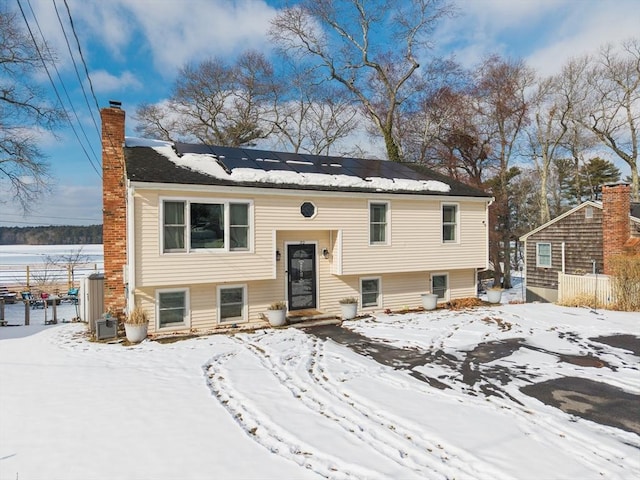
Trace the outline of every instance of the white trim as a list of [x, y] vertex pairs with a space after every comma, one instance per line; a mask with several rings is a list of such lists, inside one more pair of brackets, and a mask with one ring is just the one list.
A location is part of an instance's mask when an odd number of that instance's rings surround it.
[[[440, 240], [441, 244], [445, 245], [450, 244], [460, 244], [460, 204], [457, 202], [440, 202], [440, 225], [441, 229]], [[455, 225], [454, 240], [444, 240], [444, 216], [443, 212], [445, 206], [450, 206], [455, 207]]]
[[520, 241], [526, 241], [529, 237], [564, 218], [585, 207], [586, 206], [591, 206], [602, 210], [602, 204], [597, 202], [590, 201], [586, 201], [570, 210], [542, 225], [524, 235], [519, 238]]
[[[181, 288], [177, 288], [155, 289], [155, 326], [157, 331], [170, 331], [188, 329], [191, 325], [190, 294], [189, 288], [185, 287]], [[165, 293], [173, 293], [175, 292], [183, 292], [185, 295], [185, 311], [183, 319], [183, 323], [176, 323], [169, 326], [160, 326], [160, 294]]]
[[332, 253], [332, 268], [331, 273], [335, 275], [343, 275], [343, 232], [340, 228], [337, 232], [335, 242], [335, 247]]
[[183, 192], [187, 190], [191, 193], [206, 193], [251, 195], [262, 194], [272, 196], [276, 195], [300, 197], [318, 196], [323, 197], [369, 198], [378, 196], [385, 197], [392, 195], [394, 199], [411, 199], [422, 198], [426, 201], [442, 200], [440, 201], [479, 202], [485, 203], [493, 200], [492, 196], [456, 196], [433, 192], [419, 192], [413, 193], [388, 191], [382, 192], [355, 192], [339, 190], [312, 190], [312, 194], [308, 189], [254, 187], [240, 186], [214, 185], [177, 184], [169, 183], [131, 181], [132, 185], [137, 189], [154, 191], [161, 190]]
[[[542, 268], [552, 268], [553, 262], [552, 247], [552, 243], [550, 242], [536, 242], [536, 266]], [[540, 263], [540, 258], [539, 249], [540, 245], [549, 245], [549, 263], [550, 264], [546, 265]]]
[[435, 293], [433, 290], [433, 277], [440, 276], [444, 276], [446, 279], [446, 289], [443, 297], [438, 297], [438, 301], [450, 301], [450, 293], [449, 272], [433, 272], [430, 274], [429, 289], [430, 293]]
[[[368, 245], [372, 247], [387, 246], [391, 246], [391, 202], [388, 200], [369, 200], [367, 209], [368, 213], [367, 231], [368, 241]], [[372, 205], [385, 205], [385, 237], [384, 242], [372, 242], [371, 235], [371, 209]]]
[[561, 244], [561, 270], [563, 274], [566, 273], [565, 270], [565, 259], [565, 253], [566, 243], [563, 241]]
[[135, 249], [135, 191], [129, 185], [127, 189], [126, 220], [127, 237], [126, 248], [126, 263], [127, 273], [125, 289], [126, 289], [126, 308], [128, 314], [131, 310], [135, 303], [136, 276], [135, 264], [136, 266]]
[[[208, 198], [185, 196], [174, 197], [172, 196], [159, 196], [159, 250], [160, 255], [199, 254], [231, 254], [238, 255], [254, 253], [255, 245], [255, 236], [254, 201], [251, 199], [219, 198]], [[191, 249], [191, 234], [190, 213], [189, 209], [191, 204], [212, 204], [223, 205], [225, 240], [223, 248], [203, 248]], [[184, 217], [185, 227], [184, 238], [185, 246], [184, 250], [164, 251], [164, 210], [165, 202], [184, 202], [185, 206]], [[247, 239], [248, 243], [248, 249], [238, 249], [232, 250], [230, 246], [230, 204], [244, 204], [248, 205], [248, 212], [249, 230]]]
[[[247, 284], [223, 284], [217, 286], [216, 293], [217, 294], [216, 301], [216, 312], [217, 310], [216, 319], [218, 324], [223, 324], [246, 323], [248, 320], [248, 309]], [[221, 291], [227, 289], [242, 289], [243, 301], [242, 312], [242, 316], [241, 320], [236, 319], [226, 320], [221, 320]]]
[[[317, 216], [318, 212], [318, 208], [317, 206], [313, 201], [309, 200], [305, 200], [300, 203], [299, 211], [301, 216], [306, 220], [312, 220]], [[309, 217], [304, 216], [302, 213], [302, 206], [307, 203], [308, 203], [312, 205], [314, 209], [314, 214]]]
[[[365, 310], [369, 309], [380, 308], [384, 304], [383, 300], [382, 287], [382, 278], [379, 276], [370, 276], [366, 277], [361, 277], [359, 280], [359, 297], [361, 309]], [[363, 300], [363, 291], [362, 282], [368, 280], [376, 280], [378, 283], [377, 296], [375, 305], [369, 305], [365, 306]]]

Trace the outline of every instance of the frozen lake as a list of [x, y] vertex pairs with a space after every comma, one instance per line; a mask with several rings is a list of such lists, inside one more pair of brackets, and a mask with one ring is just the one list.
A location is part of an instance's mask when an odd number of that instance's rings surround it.
[[91, 244], [87, 245], [0, 245], [0, 286], [15, 287], [27, 287], [27, 265], [29, 269], [29, 285], [60, 283], [68, 282], [70, 266], [73, 266], [73, 277], [76, 283], [80, 279], [92, 273], [102, 272], [104, 268], [103, 249], [102, 244]]

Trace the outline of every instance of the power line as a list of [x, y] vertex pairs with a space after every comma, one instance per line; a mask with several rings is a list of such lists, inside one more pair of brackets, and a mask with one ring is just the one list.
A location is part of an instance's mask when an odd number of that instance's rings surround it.
[[[79, 73], [77, 64], [71, 48], [67, 34], [59, 13], [55, 0], [53, 3], [57, 17], [63, 33], [70, 57], [72, 61], [85, 101], [98, 135], [100, 139], [101, 133], [90, 105], [84, 85]], [[84, 63], [77, 36], [73, 27], [73, 23], [70, 12], [67, 5], [68, 16], [69, 16], [71, 26], [78, 45], [78, 50], [80, 51], [80, 55]], [[89, 83], [91, 86], [91, 81], [87, 71], [87, 78], [89, 79]], [[93, 97], [95, 101], [95, 95]], [[86, 65], [85, 70], [86, 72]], [[93, 88], [92, 93], [93, 95]]]
[[[79, 127], [82, 132], [87, 143], [95, 159], [99, 164], [99, 161], [95, 152], [80, 120], [66, 87], [55, 62], [52, 60], [52, 64], [56, 72], [59, 81], [64, 91], [72, 111], [73, 112]], [[26, 0], [28, 4], [41, 37], [45, 48], [47, 49], [48, 57], [52, 59], [53, 57], [50, 51], [34, 11], [30, 2], [30, 0]], [[66, 40], [66, 33], [65, 38]]]
[[20, 0], [16, 0], [22, 16], [30, 36], [34, 44], [34, 46], [52, 86], [55, 94], [63, 110], [71, 128], [78, 142], [95, 172], [101, 177], [100, 173], [94, 164], [81, 141], [79, 136], [67, 112], [58, 90], [47, 66], [44, 58], [29, 24], [22, 6]]

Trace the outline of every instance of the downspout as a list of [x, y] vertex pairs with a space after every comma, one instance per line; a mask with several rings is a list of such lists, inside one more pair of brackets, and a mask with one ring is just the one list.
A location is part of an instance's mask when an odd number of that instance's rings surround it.
[[134, 189], [127, 178], [127, 200], [126, 211], [127, 233], [127, 248], [126, 256], [127, 260], [126, 269], [125, 286], [127, 293], [127, 303], [126, 308], [129, 313], [135, 306], [136, 275], [135, 268], [136, 261], [135, 254], [135, 238], [134, 219], [135, 215], [134, 208], [134, 200], [135, 194]]
[[565, 273], [565, 244], [564, 240], [561, 244], [561, 270], [564, 275]]

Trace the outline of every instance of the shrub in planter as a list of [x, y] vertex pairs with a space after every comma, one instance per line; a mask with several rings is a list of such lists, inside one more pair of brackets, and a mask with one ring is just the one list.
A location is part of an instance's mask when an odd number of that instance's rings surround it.
[[281, 326], [285, 325], [286, 321], [286, 303], [282, 301], [278, 301], [273, 303], [267, 307], [266, 315], [268, 319], [271, 326]]
[[351, 319], [356, 317], [357, 311], [357, 305], [358, 301], [356, 297], [347, 297], [340, 300], [339, 301], [341, 309], [341, 315], [343, 320]]
[[125, 319], [124, 323], [127, 340], [132, 343], [138, 343], [146, 338], [148, 329], [148, 317], [146, 312], [141, 306], [136, 306]]

